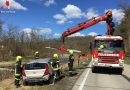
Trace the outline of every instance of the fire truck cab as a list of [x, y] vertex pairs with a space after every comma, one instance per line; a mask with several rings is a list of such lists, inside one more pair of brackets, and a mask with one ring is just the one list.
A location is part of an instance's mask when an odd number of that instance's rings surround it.
[[92, 66], [92, 72], [94, 73], [98, 71], [99, 70], [101, 70], [98, 68], [105, 68], [120, 69], [117, 71], [121, 74], [122, 74], [124, 67], [124, 49], [123, 38], [120, 36], [96, 36], [94, 40], [94, 47], [93, 52], [92, 63], [93, 61]]

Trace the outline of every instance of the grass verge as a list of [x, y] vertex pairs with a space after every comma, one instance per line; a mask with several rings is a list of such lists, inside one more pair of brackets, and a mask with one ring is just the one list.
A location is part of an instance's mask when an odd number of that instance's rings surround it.
[[[45, 85], [47, 84], [41, 86], [41, 85], [26, 86], [22, 86], [18, 89], [21, 90], [71, 90], [76, 81], [82, 73], [91, 60], [92, 59], [87, 59], [82, 57], [81, 60], [80, 64], [78, 67], [77, 61], [75, 61], [74, 66], [75, 72], [78, 74], [75, 74], [75, 75], [71, 77], [67, 75], [68, 71], [68, 67], [67, 62], [65, 66], [64, 64], [64, 70], [65, 68], [64, 73], [65, 71], [65, 77], [64, 77], [58, 81], [57, 81], [55, 85], [47, 85], [49, 84]], [[4, 88], [6, 90], [14, 90], [16, 89], [14, 85], [14, 79], [13, 75], [11, 75], [7, 74], [10, 75], [6, 77], [3, 76], [8, 73], [6, 72], [5, 73], [4, 75], [2, 75], [3, 78], [1, 82], [0, 83], [0, 87]], [[85, 62], [85, 64], [81, 64], [84, 62]], [[78, 68], [80, 67], [84, 67], [82, 68]]]
[[130, 57], [126, 57], [124, 63], [130, 65]]

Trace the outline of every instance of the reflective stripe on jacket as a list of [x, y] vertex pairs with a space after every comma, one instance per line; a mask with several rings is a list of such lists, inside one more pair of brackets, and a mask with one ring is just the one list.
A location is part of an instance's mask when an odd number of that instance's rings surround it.
[[57, 59], [53, 59], [52, 66], [53, 70], [58, 70], [60, 66], [59, 64], [59, 60]]

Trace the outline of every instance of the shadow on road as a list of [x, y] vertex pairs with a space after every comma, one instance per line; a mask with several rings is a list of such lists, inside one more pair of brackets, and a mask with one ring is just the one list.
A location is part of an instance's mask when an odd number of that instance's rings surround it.
[[119, 71], [118, 73], [119, 70], [117, 69], [105, 68], [97, 68], [96, 73], [103, 74], [108, 74], [112, 75], [110, 74], [115, 75], [120, 75]]
[[130, 78], [127, 76], [123, 74], [121, 75], [129, 82], [130, 82]]

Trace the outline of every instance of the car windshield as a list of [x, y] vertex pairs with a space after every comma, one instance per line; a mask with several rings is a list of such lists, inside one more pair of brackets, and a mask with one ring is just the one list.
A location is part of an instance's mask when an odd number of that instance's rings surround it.
[[99, 50], [120, 50], [124, 49], [123, 46], [124, 48], [123, 41], [121, 40], [95, 40], [95, 48]]
[[33, 63], [29, 64], [26, 64], [25, 67], [26, 70], [30, 70], [41, 69], [45, 69], [45, 65], [47, 64], [44, 63]]

